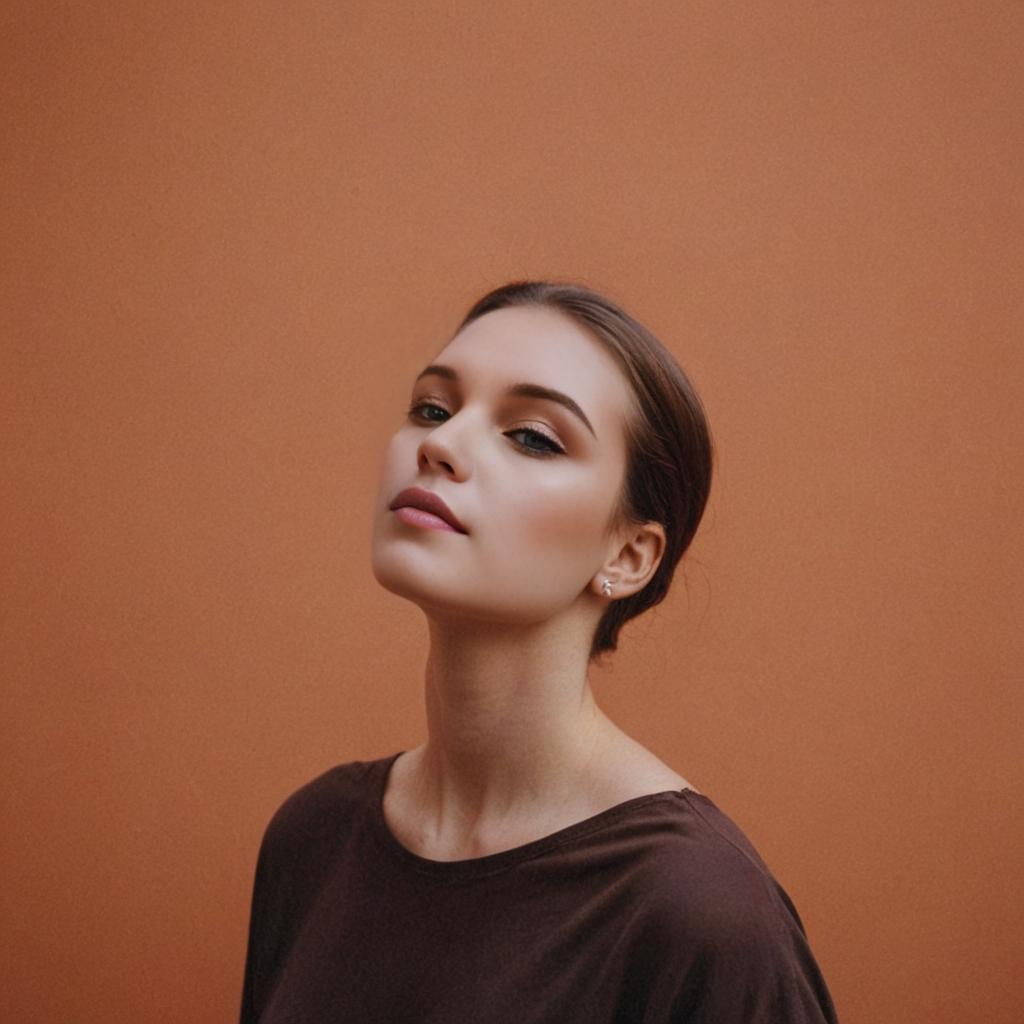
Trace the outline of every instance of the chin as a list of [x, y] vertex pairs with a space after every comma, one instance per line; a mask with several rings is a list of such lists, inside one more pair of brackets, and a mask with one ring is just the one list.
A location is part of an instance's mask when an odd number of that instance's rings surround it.
[[374, 544], [371, 555], [371, 566], [374, 577], [383, 588], [396, 595], [418, 604], [435, 603], [441, 598], [442, 581], [438, 579], [436, 569], [426, 564], [415, 564], [424, 560], [415, 557], [416, 552], [399, 552], [394, 544], [386, 542]]

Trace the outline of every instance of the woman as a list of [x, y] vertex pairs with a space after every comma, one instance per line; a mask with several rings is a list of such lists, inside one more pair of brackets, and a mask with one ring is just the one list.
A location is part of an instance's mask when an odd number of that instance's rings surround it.
[[386, 452], [374, 520], [372, 560], [376, 580], [424, 610], [431, 638], [424, 676], [428, 739], [417, 748], [372, 761], [341, 764], [302, 787], [281, 806], [266, 829], [256, 870], [241, 1017], [243, 1024], [286, 1022], [559, 1022], [834, 1022], [832, 1003], [792, 904], [740, 830], [703, 794], [604, 716], [586, 679], [589, 664], [615, 647], [623, 623], [661, 600], [702, 516], [711, 483], [711, 443], [699, 399], [669, 353], [643, 326], [605, 298], [577, 285], [526, 281], [494, 290], [472, 307], [456, 334], [413, 384], [410, 409]]

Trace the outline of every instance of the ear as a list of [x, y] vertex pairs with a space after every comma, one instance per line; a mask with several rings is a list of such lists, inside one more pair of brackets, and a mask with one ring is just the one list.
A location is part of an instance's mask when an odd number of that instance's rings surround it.
[[593, 592], [606, 596], [602, 591], [602, 583], [606, 578], [612, 585], [611, 599], [620, 599], [641, 591], [657, 570], [665, 550], [665, 534], [663, 526], [659, 523], [651, 521], [641, 525], [632, 524], [618, 534], [613, 554], [601, 567], [591, 584]]

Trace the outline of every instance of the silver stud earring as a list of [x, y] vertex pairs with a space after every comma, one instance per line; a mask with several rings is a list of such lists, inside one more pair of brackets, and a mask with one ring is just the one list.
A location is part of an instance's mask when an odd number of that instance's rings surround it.
[[610, 580], [605, 578], [602, 583], [601, 587], [603, 595], [610, 597], [611, 593], [612, 584]]

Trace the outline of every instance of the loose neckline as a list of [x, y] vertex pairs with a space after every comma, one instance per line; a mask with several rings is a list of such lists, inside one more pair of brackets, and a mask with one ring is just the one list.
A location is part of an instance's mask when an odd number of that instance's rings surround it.
[[370, 788], [370, 818], [374, 835], [386, 851], [414, 870], [440, 879], [458, 880], [479, 877], [502, 871], [554, 849], [599, 831], [632, 812], [649, 804], [694, 798], [711, 801], [693, 788], [660, 791], [631, 798], [547, 835], [512, 848], [476, 857], [451, 860], [437, 860], [421, 856], [403, 845], [392, 832], [384, 816], [383, 801], [392, 765], [404, 751], [399, 751], [374, 763], [375, 777]]

